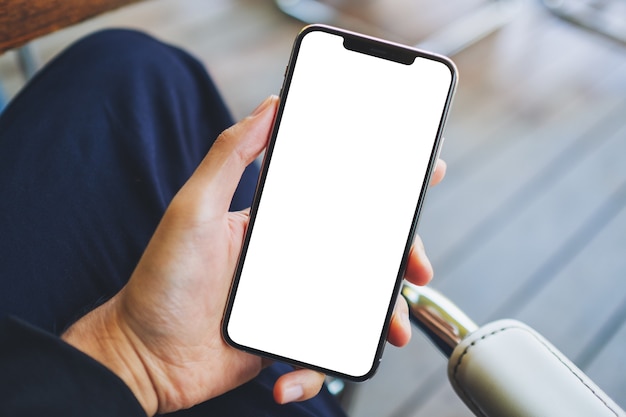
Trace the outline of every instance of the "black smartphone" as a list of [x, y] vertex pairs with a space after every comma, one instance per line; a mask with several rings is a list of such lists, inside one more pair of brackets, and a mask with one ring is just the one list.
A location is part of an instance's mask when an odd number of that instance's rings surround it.
[[280, 97], [280, 102], [250, 216], [250, 221], [236, 270], [223, 321], [223, 336], [228, 343], [239, 349], [360, 382], [372, 376], [381, 357], [395, 300], [398, 295], [422, 204], [438, 155], [444, 124], [457, 79], [455, 65], [447, 58], [359, 34], [314, 24], [303, 29], [295, 41]]

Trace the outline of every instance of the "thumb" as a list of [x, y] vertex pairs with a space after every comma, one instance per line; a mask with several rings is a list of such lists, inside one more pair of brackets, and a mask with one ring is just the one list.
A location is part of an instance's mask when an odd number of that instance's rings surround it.
[[186, 185], [185, 192], [189, 192], [205, 208], [208, 215], [219, 215], [227, 212], [232, 198], [244, 170], [262, 151], [267, 145], [278, 102], [278, 97], [270, 96], [249, 116], [220, 134], [208, 153]]

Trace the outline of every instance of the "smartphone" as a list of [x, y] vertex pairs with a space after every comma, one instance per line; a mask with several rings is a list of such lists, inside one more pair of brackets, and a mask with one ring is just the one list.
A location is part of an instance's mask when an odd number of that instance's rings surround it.
[[366, 380], [374, 374], [386, 342], [386, 335], [431, 174], [437, 159], [444, 125], [457, 80], [455, 65], [446, 58], [411, 48], [327, 26], [313, 25], [303, 29], [295, 41], [280, 97], [280, 102], [262, 169], [245, 237], [224, 316], [223, 337], [230, 345], [249, 352], [356, 381]]

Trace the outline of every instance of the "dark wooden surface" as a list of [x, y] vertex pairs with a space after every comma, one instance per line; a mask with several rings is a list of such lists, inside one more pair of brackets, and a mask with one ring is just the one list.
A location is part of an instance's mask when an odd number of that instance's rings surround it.
[[0, 52], [20, 46], [33, 39], [100, 14], [140, 0], [91, 0], [87, 1], [75, 0], [0, 0]]
[[[558, 20], [535, 2], [527, 2], [505, 28], [452, 57], [460, 71], [459, 87], [446, 132], [446, 141], [442, 154], [450, 166], [446, 180], [429, 194], [419, 229], [436, 270], [433, 286], [442, 290], [479, 323], [509, 317], [520, 319], [538, 330], [579, 365], [622, 406], [626, 405], [626, 262], [626, 48]], [[122, 25], [140, 28], [191, 50], [207, 64], [237, 118], [244, 116], [267, 95], [278, 92], [293, 38], [303, 24], [283, 16], [269, 0], [152, 0], [37, 41], [33, 47], [45, 61], [67, 43], [97, 28]], [[446, 384], [445, 359], [417, 332], [407, 349], [387, 348], [378, 376], [358, 387], [350, 414], [357, 417], [429, 416], [436, 417], [471, 416]], [[378, 10], [371, 18], [388, 19], [384, 29], [399, 40], [418, 43], [432, 29], [435, 15], [438, 26], [453, 20], [462, 7], [475, 7], [477, 0], [457, 0], [447, 15], [444, 3], [421, 0], [394, 0], [386, 3], [394, 8], [384, 11], [384, 0], [369, 0], [366, 8]], [[0, 58], [0, 74], [14, 90], [17, 83], [9, 54]]]

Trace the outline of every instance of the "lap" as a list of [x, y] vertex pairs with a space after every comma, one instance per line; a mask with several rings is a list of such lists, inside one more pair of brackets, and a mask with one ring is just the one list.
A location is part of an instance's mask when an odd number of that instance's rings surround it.
[[[14, 315], [48, 331], [60, 333], [74, 320], [117, 292], [125, 284], [170, 200], [204, 156], [219, 133], [232, 124], [232, 120], [213, 83], [200, 62], [181, 50], [161, 43], [137, 32], [116, 30], [103, 32], [80, 41], [46, 67], [10, 104], [0, 117], [0, 258], [0, 315]], [[341, 413], [326, 393], [309, 404], [281, 408], [272, 404], [271, 387], [275, 378], [285, 370], [280, 365], [269, 369], [253, 382], [220, 398], [202, 405], [184, 415], [280, 415], [284, 411], [292, 415], [328, 415]], [[258, 172], [251, 166], [246, 172], [233, 201], [233, 209], [241, 209], [250, 204]]]
[[141, 34], [127, 31], [108, 31], [80, 41], [43, 70], [7, 107], [0, 120], [0, 211], [3, 231], [0, 241], [2, 289], [0, 293], [1, 314], [15, 314], [47, 330], [60, 332], [73, 320], [118, 291], [128, 278], [172, 196], [188, 177], [218, 134], [232, 122], [214, 87], [198, 62], [181, 51], [168, 47]]

